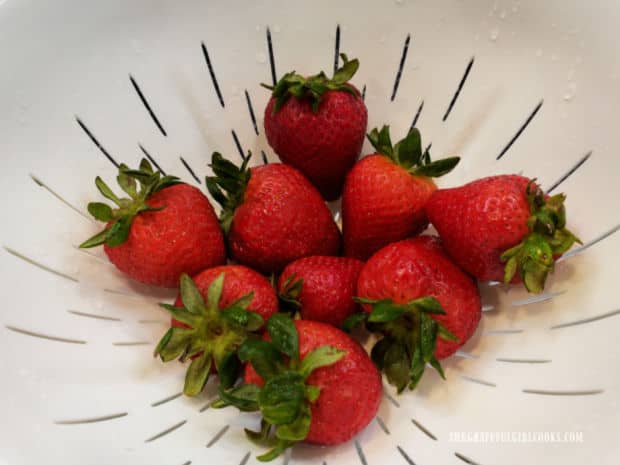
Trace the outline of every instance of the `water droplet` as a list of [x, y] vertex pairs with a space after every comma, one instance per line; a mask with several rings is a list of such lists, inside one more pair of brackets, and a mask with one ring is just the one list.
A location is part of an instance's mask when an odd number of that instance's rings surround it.
[[279, 25], [274, 25], [273, 30], [276, 34], [277, 33], [281, 32], [281, 29]]
[[536, 52], [536, 56], [538, 57], [542, 57], [543, 56], [543, 52], [542, 49], [538, 49]]
[[556, 55], [555, 53], [551, 55], [551, 61], [553, 62], [557, 62], [559, 58], [557, 54]]
[[395, 2], [397, 5], [401, 5], [403, 4], [403, 0], [395, 0]]
[[575, 64], [578, 65], [582, 64], [583, 60], [582, 56], [578, 55], [577, 55], [575, 59]]
[[260, 52], [256, 54], [256, 59], [258, 63], [266, 63], [267, 58], [266, 57], [265, 53], [261, 52]]
[[260, 25], [256, 25], [255, 30], [257, 31], [255, 32], [260, 32], [261, 28]]
[[490, 40], [494, 42], [498, 39], [499, 35], [499, 30], [498, 28], [494, 28], [490, 31], [489, 38]]
[[239, 87], [238, 87], [235, 85], [234, 84], [231, 88], [231, 92], [233, 96], [238, 96], [240, 92]]
[[519, 12], [520, 4], [519, 2], [515, 2], [512, 7], [512, 11], [515, 13]]
[[563, 96], [563, 99], [567, 102], [571, 101], [574, 98], [576, 91], [577, 86], [575, 82], [570, 82]]
[[506, 18], [507, 14], [506, 10], [503, 10], [501, 11], [499, 16], [501, 20], [504, 20]]
[[381, 44], [385, 43], [387, 39], [386, 36], [387, 35], [381, 35], [379, 40]]
[[557, 27], [557, 23], [553, 22], [551, 24], [551, 28], [554, 29], [558, 28]]
[[498, 11], [498, 3], [499, 2], [495, 1], [493, 7], [493, 11], [496, 12]]
[[474, 40], [477, 41], [479, 41], [480, 37], [480, 34], [478, 33], [477, 32], [474, 36]]

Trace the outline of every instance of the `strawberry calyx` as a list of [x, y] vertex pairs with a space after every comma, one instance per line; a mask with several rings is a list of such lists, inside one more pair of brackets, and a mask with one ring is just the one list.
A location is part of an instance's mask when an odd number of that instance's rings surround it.
[[376, 128], [366, 135], [369, 141], [378, 153], [387, 157], [395, 163], [405, 169], [413, 176], [436, 177], [442, 176], [450, 172], [460, 162], [460, 157], [450, 157], [434, 161], [432, 161], [428, 147], [423, 153], [420, 131], [415, 127], [410, 130], [405, 138], [393, 145], [391, 141], [389, 126], [385, 125], [379, 130]]
[[564, 203], [567, 196], [562, 193], [551, 196], [546, 196], [540, 187], [535, 184], [535, 180], [531, 180], [526, 186], [526, 194], [530, 209], [531, 216], [527, 219], [527, 225], [530, 232], [521, 243], [501, 253], [500, 260], [505, 263], [504, 276], [504, 283], [509, 284], [517, 273], [530, 293], [539, 293], [543, 291], [547, 276], [554, 269], [555, 259], [567, 251], [576, 243], [582, 244], [581, 240], [566, 228], [566, 213]]
[[260, 411], [262, 417], [260, 431], [245, 430], [247, 437], [257, 444], [271, 449], [257, 458], [261, 462], [271, 461], [297, 442], [305, 440], [309, 432], [312, 419], [311, 406], [320, 396], [321, 391], [320, 387], [308, 384], [307, 379], [314, 370], [334, 364], [347, 353], [330, 346], [322, 346], [315, 349], [300, 360], [299, 349], [299, 336], [292, 319], [284, 313], [271, 316], [266, 325], [271, 340], [249, 339], [239, 348], [239, 359], [249, 363], [264, 381], [264, 385], [260, 387], [254, 384], [244, 384], [227, 390], [220, 386], [219, 398], [211, 405], [216, 408], [233, 406], [244, 412]]
[[371, 312], [354, 314], [344, 321], [343, 330], [350, 331], [357, 325], [364, 322], [368, 331], [384, 335], [371, 349], [371, 358], [380, 371], [385, 373], [389, 383], [395, 386], [399, 394], [408, 386], [410, 390], [415, 389], [423, 375], [426, 365], [430, 364], [445, 380], [445, 375], [441, 366], [434, 353], [438, 337], [452, 342], [459, 339], [441, 323], [434, 319], [431, 314], [446, 315], [445, 311], [435, 297], [422, 297], [399, 305], [390, 299], [377, 300], [357, 297], [356, 302], [373, 307]]
[[278, 293], [278, 298], [281, 304], [281, 308], [294, 314], [301, 309], [302, 303], [301, 305], [300, 296], [304, 282], [303, 278], [297, 278], [296, 273], [292, 273], [282, 284], [281, 289]]
[[247, 166], [252, 155], [250, 151], [239, 167], [230, 161], [226, 159], [218, 152], [213, 152], [210, 166], [215, 175], [204, 178], [209, 192], [215, 201], [219, 203], [222, 208], [219, 220], [222, 228], [225, 234], [229, 232], [235, 210], [243, 202], [245, 191], [251, 175], [251, 169]]
[[160, 303], [178, 322], [183, 323], [184, 327], [171, 327], [160, 340], [154, 352], [154, 356], [159, 356], [164, 363], [178, 358], [182, 363], [189, 358], [193, 359], [186, 373], [183, 393], [188, 396], [195, 396], [202, 391], [210, 376], [212, 363], [217, 369], [221, 386], [231, 387], [238, 378], [241, 365], [237, 356], [238, 349], [252, 333], [262, 328], [264, 322], [261, 316], [247, 309], [253, 297], [253, 291], [238, 299], [225, 308], [220, 310], [218, 306], [221, 297], [225, 276], [223, 272], [209, 285], [206, 303], [192, 279], [186, 273], [180, 276], [180, 291], [183, 307]]
[[334, 75], [330, 80], [323, 71], [315, 75], [308, 77], [301, 76], [294, 71], [287, 73], [273, 86], [262, 83], [262, 86], [272, 91], [272, 95], [275, 99], [275, 103], [272, 114], [276, 114], [285, 103], [292, 96], [298, 99], [310, 99], [312, 106], [312, 110], [315, 114], [318, 111], [321, 99], [324, 93], [329, 90], [342, 91], [348, 92], [355, 96], [359, 96], [359, 92], [352, 86], [347, 83], [352, 78], [359, 68], [359, 60], [355, 59], [349, 60], [345, 54], [339, 54], [343, 61], [343, 65], [335, 71]]
[[98, 175], [95, 180], [95, 184], [102, 195], [113, 202], [119, 208], [112, 208], [108, 204], [99, 202], [90, 202], [87, 207], [89, 213], [97, 220], [107, 223], [106, 228], [82, 243], [79, 248], [90, 248], [105, 244], [109, 246], [117, 246], [125, 242], [129, 234], [134, 217], [142, 212], [161, 210], [166, 207], [153, 208], [148, 205], [147, 200], [152, 194], [172, 185], [181, 183], [180, 178], [173, 176], [164, 175], [159, 171], [154, 171], [148, 160], [142, 158], [139, 169], [130, 169], [124, 164], [120, 164], [117, 181], [122, 190], [130, 197], [119, 198], [105, 182]]

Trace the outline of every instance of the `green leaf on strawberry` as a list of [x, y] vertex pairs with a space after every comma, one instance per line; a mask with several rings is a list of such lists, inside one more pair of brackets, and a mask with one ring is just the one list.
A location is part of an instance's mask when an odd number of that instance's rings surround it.
[[359, 67], [359, 60], [355, 59], [349, 60], [346, 54], [339, 54], [343, 61], [343, 65], [335, 72], [333, 77], [329, 79], [324, 72], [308, 77], [301, 76], [294, 71], [287, 73], [273, 86], [261, 84], [264, 87], [272, 91], [272, 95], [275, 99], [275, 103], [273, 113], [277, 113], [290, 97], [301, 99], [309, 99], [312, 105], [312, 110], [316, 113], [319, 107], [322, 95], [329, 90], [336, 91], [342, 91], [350, 93], [355, 96], [359, 96], [359, 92], [352, 86], [348, 83], [357, 71]]
[[312, 420], [311, 406], [320, 396], [320, 388], [306, 383], [307, 379], [313, 371], [321, 367], [332, 365], [342, 358], [346, 353], [329, 346], [318, 347], [300, 360], [298, 334], [292, 319], [287, 314], [274, 314], [266, 324], [271, 341], [248, 339], [239, 350], [239, 357], [243, 362], [248, 362], [264, 381], [264, 385], [260, 387], [254, 384], [246, 384], [228, 389], [220, 386], [220, 397], [211, 405], [216, 408], [233, 406], [242, 411], [260, 411], [262, 418], [260, 431], [245, 430], [249, 439], [263, 446], [271, 448], [268, 452], [257, 457], [260, 462], [273, 460], [298, 441], [303, 441], [309, 433]]
[[165, 304], [160, 304], [176, 320], [185, 326], [170, 328], [160, 341], [153, 354], [160, 357], [162, 361], [167, 362], [178, 358], [182, 362], [190, 358], [192, 361], [185, 377], [184, 395], [195, 396], [201, 392], [209, 378], [212, 364], [217, 368], [221, 386], [228, 388], [236, 382], [241, 366], [236, 352], [252, 333], [263, 326], [263, 319], [257, 314], [246, 309], [254, 297], [252, 292], [220, 310], [218, 305], [220, 301], [225, 277], [223, 272], [209, 285], [207, 302], [205, 302], [192, 279], [184, 273], [180, 279], [180, 291], [183, 308]]
[[220, 216], [220, 223], [226, 235], [230, 229], [235, 210], [243, 201], [246, 188], [251, 176], [251, 170], [247, 167], [251, 157], [250, 151], [244, 159], [240, 167], [238, 167], [228, 160], [223, 157], [219, 152], [213, 152], [210, 166], [215, 175], [206, 177], [205, 181], [209, 192], [215, 201], [219, 203], [222, 208]]
[[565, 194], [557, 194], [548, 198], [536, 183], [531, 179], [526, 188], [526, 194], [530, 208], [531, 215], [526, 222], [530, 232], [521, 243], [503, 252], [499, 259], [505, 264], [504, 275], [504, 283], [509, 284], [516, 274], [520, 277], [528, 291], [534, 293], [539, 293], [543, 291], [547, 276], [553, 270], [555, 263], [555, 258], [566, 252], [576, 243], [582, 244], [581, 240], [566, 228]]
[[120, 164], [117, 181], [122, 190], [130, 197], [121, 199], [112, 190], [98, 175], [95, 180], [96, 186], [103, 196], [114, 203], [117, 208], [113, 208], [102, 202], [92, 202], [88, 204], [87, 211], [97, 220], [107, 223], [106, 228], [82, 243], [80, 248], [90, 248], [105, 244], [112, 247], [123, 244], [127, 239], [134, 218], [142, 212], [162, 210], [159, 208], [153, 208], [148, 205], [147, 200], [152, 194], [172, 185], [181, 183], [180, 179], [174, 176], [165, 176], [159, 171], [155, 172], [147, 160], [143, 159], [140, 164], [140, 169], [136, 170], [129, 169], [125, 164]]
[[345, 324], [350, 328], [364, 321], [368, 330], [384, 335], [372, 348], [371, 357], [377, 367], [386, 374], [389, 383], [395, 386], [400, 394], [408, 385], [410, 390], [414, 390], [423, 375], [426, 364], [430, 364], [445, 380], [445, 375], [438, 361], [434, 355], [437, 338], [456, 342], [457, 338], [441, 323], [434, 319], [431, 315], [445, 315], [446, 313], [437, 299], [433, 297], [424, 297], [400, 304], [396, 303], [389, 299], [376, 300], [364, 298], [355, 298], [359, 304], [371, 305], [372, 310], [363, 317], [354, 314]]
[[405, 138], [393, 145], [390, 137], [389, 126], [385, 125], [379, 131], [376, 127], [368, 133], [367, 138], [377, 152], [390, 158], [393, 162], [407, 170], [412, 176], [436, 177], [440, 177], [452, 171], [460, 161], [460, 157], [450, 157], [435, 161], [431, 161], [429, 150], [422, 152], [421, 134], [417, 128], [412, 128]]

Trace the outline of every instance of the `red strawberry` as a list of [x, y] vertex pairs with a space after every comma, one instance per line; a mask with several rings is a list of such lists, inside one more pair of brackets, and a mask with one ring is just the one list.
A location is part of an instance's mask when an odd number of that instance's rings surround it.
[[267, 279], [250, 269], [240, 266], [222, 266], [207, 270], [197, 276], [195, 283], [188, 275], [182, 274], [180, 282], [180, 296], [173, 305], [161, 304], [173, 317], [172, 326], [163, 337], [155, 350], [155, 355], [159, 355], [164, 363], [179, 358], [182, 362], [189, 358], [193, 361], [186, 373], [184, 393], [189, 396], [195, 396], [201, 392], [208, 379], [210, 373], [218, 371], [221, 384], [225, 387], [230, 387], [236, 380], [239, 374], [240, 364], [236, 354], [238, 349], [251, 332], [261, 329], [265, 319], [277, 312], [277, 300], [274, 290]]
[[346, 318], [356, 311], [357, 306], [353, 300], [358, 276], [364, 264], [356, 259], [341, 257], [313, 256], [297, 260], [286, 266], [279, 279], [278, 290], [281, 300], [293, 309], [298, 309], [302, 319], [319, 321], [340, 327]]
[[360, 273], [357, 288], [358, 299], [369, 313], [367, 322], [369, 329], [383, 334], [383, 338], [373, 347], [371, 355], [376, 364], [385, 371], [389, 381], [401, 391], [409, 383], [410, 389], [414, 389], [423, 374], [426, 363], [430, 363], [444, 377], [438, 360], [452, 354], [473, 335], [481, 316], [480, 296], [475, 282], [452, 263], [443, 250], [438, 239], [430, 236], [421, 236], [386, 246], [371, 257]]
[[217, 153], [213, 153], [211, 166], [215, 175], [207, 178], [207, 185], [212, 196], [224, 207], [219, 220], [228, 237], [229, 248], [232, 258], [240, 263], [266, 273], [279, 272], [290, 262], [302, 257], [312, 255], [336, 255], [340, 247], [340, 234], [330, 212], [319, 193], [299, 171], [289, 165], [277, 164], [248, 168], [249, 155], [244, 161], [240, 169]]
[[[252, 269], [238, 265], [224, 265], [205, 270], [192, 278], [203, 299], [208, 299], [207, 293], [210, 286], [221, 274], [225, 274], [221, 296], [218, 305], [220, 309], [227, 307], [240, 298], [253, 292], [253, 296], [246, 309], [258, 314], [265, 320], [278, 311], [278, 301], [273, 287], [267, 278]], [[179, 307], [184, 306], [180, 293], [173, 305]]]
[[241, 359], [249, 361], [244, 378], [245, 384], [228, 392], [220, 390], [221, 400], [214, 406], [234, 405], [244, 411], [260, 411], [263, 418], [260, 432], [246, 431], [250, 438], [266, 443], [273, 449], [257, 458], [262, 461], [271, 460], [298, 441], [321, 445], [335, 445], [349, 440], [366, 426], [375, 416], [381, 399], [382, 387], [380, 374], [362, 347], [348, 335], [334, 327], [318, 322], [306, 320], [293, 321], [284, 314], [276, 314], [267, 323], [271, 343], [261, 340], [248, 340], [239, 351]]
[[264, 124], [267, 140], [282, 161], [299, 169], [319, 190], [326, 200], [336, 200], [340, 195], [345, 176], [360, 154], [367, 125], [367, 110], [359, 91], [348, 82], [358, 69], [359, 63], [357, 59], [350, 61], [343, 54], [344, 65], [336, 71], [332, 79], [328, 79], [323, 72], [307, 78], [291, 72], [283, 76], [275, 87], [266, 86], [274, 92], [264, 112]]
[[161, 287], [177, 287], [181, 273], [196, 273], [203, 269], [225, 263], [226, 257], [223, 235], [218, 223], [216, 215], [206, 196], [196, 188], [182, 183], [174, 176], [161, 176], [161, 172], [153, 172], [149, 162], [143, 159], [138, 170], [130, 170], [124, 164], [119, 167], [118, 183], [130, 198], [118, 198], [100, 178], [96, 177], [96, 184], [103, 196], [113, 201], [119, 207], [114, 210], [104, 203], [90, 202], [87, 209], [96, 219], [108, 223], [104, 230], [83, 243], [80, 247], [87, 248], [103, 244], [105, 252], [118, 269], [140, 282]]
[[382, 247], [392, 242], [398, 241], [419, 233], [427, 227], [428, 223], [424, 209], [426, 203], [436, 189], [435, 184], [431, 178], [441, 176], [452, 170], [459, 161], [458, 156], [431, 162], [428, 152], [422, 153], [420, 133], [417, 129], [413, 128], [405, 138], [392, 147], [388, 126], [383, 126], [380, 132], [375, 128], [367, 137], [378, 152], [359, 161], [347, 175], [343, 191], [342, 206], [344, 247], [345, 255], [365, 260]]
[[537, 293], [542, 292], [547, 275], [554, 267], [554, 258], [563, 254], [576, 242], [582, 242], [566, 228], [566, 215], [564, 206], [565, 194], [559, 194], [549, 197], [531, 180], [522, 176], [512, 175], [501, 175], [481, 179], [457, 188], [438, 190], [426, 206], [428, 216], [440, 235], [447, 251], [460, 267], [481, 281], [491, 280], [509, 282], [522, 280], [528, 291]]

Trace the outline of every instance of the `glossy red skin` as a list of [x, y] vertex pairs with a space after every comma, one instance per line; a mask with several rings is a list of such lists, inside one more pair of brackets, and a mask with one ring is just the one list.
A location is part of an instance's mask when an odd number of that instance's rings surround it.
[[352, 314], [358, 309], [358, 305], [353, 301], [358, 276], [364, 264], [361, 260], [343, 257], [313, 256], [297, 260], [289, 264], [284, 270], [279, 278], [278, 287], [279, 293], [283, 293], [285, 280], [295, 274], [294, 280], [303, 279], [302, 289], [298, 299], [301, 304], [300, 312], [302, 319], [319, 321], [340, 327], [346, 318]]
[[[388, 298], [397, 303], [404, 303], [422, 297], [429, 296], [436, 297], [448, 315], [430, 315], [445, 325], [447, 329], [457, 336], [458, 342], [453, 342], [438, 338], [435, 353], [438, 359], [444, 358], [452, 354], [472, 336], [479, 322], [481, 315], [481, 304], [478, 289], [474, 280], [452, 263], [442, 248], [438, 238], [430, 236], [421, 236], [388, 245], [370, 258], [362, 270], [358, 279], [357, 296], [377, 300]], [[364, 305], [365, 311], [371, 311], [370, 306]]]
[[279, 272], [289, 263], [301, 257], [313, 255], [336, 255], [340, 248], [340, 234], [330, 212], [316, 188], [297, 170], [290, 166], [278, 163], [251, 168], [251, 176], [245, 191], [244, 201], [235, 211], [228, 237], [231, 255], [236, 261], [266, 274]]
[[[205, 270], [192, 278], [206, 302], [209, 285], [222, 273], [224, 273], [224, 281], [221, 298], [218, 306], [220, 309], [225, 308], [238, 299], [254, 291], [254, 296], [247, 309], [260, 315], [265, 320], [278, 311], [278, 300], [271, 283], [262, 275], [244, 266], [236, 265], [224, 265]], [[183, 327], [188, 326], [173, 319], [172, 326]], [[180, 307], [182, 303], [180, 294], [173, 305]]]
[[526, 190], [529, 179], [516, 175], [500, 175], [481, 179], [457, 188], [439, 190], [433, 195], [426, 208], [428, 216], [440, 235], [445, 248], [453, 260], [464, 270], [481, 281], [503, 281], [504, 265], [500, 260], [500, 255], [508, 249], [520, 243], [529, 232], [526, 222], [531, 213], [526, 195]]
[[[361, 345], [344, 332], [327, 324], [306, 320], [296, 320], [295, 325], [299, 334], [300, 359], [303, 359], [311, 351], [321, 346], [329, 345], [348, 353], [333, 365], [316, 369], [307, 379], [307, 383], [321, 388], [320, 396], [311, 406], [312, 420], [309, 433], [304, 442], [320, 445], [335, 445], [349, 440], [365, 427], [376, 415], [382, 395], [382, 384], [379, 372]], [[244, 383], [262, 385], [263, 381], [248, 363], [245, 370]]]
[[155, 193], [146, 201], [153, 208], [166, 206], [163, 210], [152, 212], [142, 212], [134, 218], [127, 241], [120, 245], [112, 247], [104, 244], [104, 249], [110, 260], [118, 269], [137, 281], [150, 285], [173, 288], [178, 286], [181, 273], [195, 274], [204, 269], [226, 263], [226, 254], [223, 234], [216, 215], [206, 196], [198, 189], [187, 184], [176, 184]]
[[358, 90], [356, 96], [344, 91], [328, 91], [323, 94], [317, 113], [312, 112], [310, 99], [289, 98], [277, 113], [273, 113], [275, 98], [271, 98], [265, 110], [264, 124], [267, 140], [282, 161], [299, 169], [319, 190], [326, 200], [334, 200], [339, 197], [346, 174], [353, 165], [360, 154], [367, 127], [367, 110]]
[[410, 175], [405, 169], [391, 161], [388, 157], [378, 154], [373, 154], [361, 159], [347, 175], [343, 191], [342, 206], [344, 250], [346, 256], [365, 260], [382, 247], [390, 243], [405, 239], [421, 232], [429, 225], [424, 208], [437, 187], [431, 178]]

